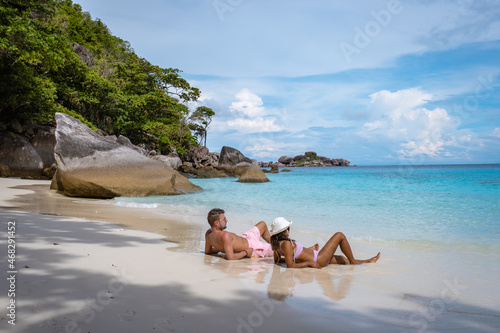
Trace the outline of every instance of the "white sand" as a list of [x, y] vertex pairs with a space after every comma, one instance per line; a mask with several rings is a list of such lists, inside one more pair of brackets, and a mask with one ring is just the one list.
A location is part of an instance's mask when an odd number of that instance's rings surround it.
[[[384, 257], [376, 264], [357, 266], [330, 266], [322, 270], [306, 269], [286, 269], [272, 264], [270, 259], [249, 259], [233, 262], [202, 254], [200, 245], [199, 251], [172, 251], [168, 249], [175, 245], [162, 240], [165, 234], [134, 230], [106, 222], [97, 222], [94, 215], [85, 219], [21, 212], [11, 199], [24, 197], [34, 191], [12, 188], [21, 185], [42, 184], [48, 186], [49, 182], [14, 179], [0, 179], [0, 206], [9, 208], [0, 210], [2, 230], [0, 248], [3, 260], [0, 265], [4, 277], [0, 284], [0, 330], [7, 332], [265, 332], [271, 331], [290, 332], [422, 332], [426, 331], [497, 332], [500, 328], [498, 286], [485, 291], [498, 269], [498, 265], [491, 270], [471, 275], [467, 268], [459, 267], [446, 256], [417, 257], [414, 250], [386, 246], [380, 249]], [[16, 272], [15, 297], [8, 297], [7, 227], [9, 221], [16, 221]], [[373, 244], [352, 244], [362, 257], [373, 253]], [[15, 326], [10, 325], [7, 306], [12, 299], [16, 301]], [[179, 223], [165, 221], [169, 228], [180, 234]], [[109, 207], [124, 216], [131, 214], [129, 210], [119, 207]], [[107, 210], [100, 213], [103, 220], [112, 220]], [[436, 263], [425, 265], [428, 258], [434, 258]], [[486, 274], [482, 281], [477, 275]]]

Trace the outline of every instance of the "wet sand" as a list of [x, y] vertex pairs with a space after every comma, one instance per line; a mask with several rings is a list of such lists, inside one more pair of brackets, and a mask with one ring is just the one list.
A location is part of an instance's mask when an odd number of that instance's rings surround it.
[[[435, 255], [390, 245], [376, 244], [383, 255], [379, 263], [356, 266], [329, 266], [321, 270], [309, 269], [288, 269], [273, 264], [271, 258], [227, 261], [218, 256], [207, 256], [202, 253], [206, 223], [203, 216], [166, 216], [153, 210], [103, 205], [101, 200], [69, 198], [48, 189], [50, 182], [15, 179], [0, 179], [0, 212], [5, 243], [8, 221], [16, 221], [17, 317], [16, 326], [8, 325], [9, 317], [0, 313], [0, 326], [14, 332], [100, 332], [104, 331], [141, 332], [201, 331], [252, 332], [277, 330], [298, 331], [313, 329], [318, 332], [422, 332], [426, 331], [497, 332], [500, 326], [498, 287], [486, 287], [498, 271], [498, 265], [484, 272], [483, 258], [460, 258], [471, 261], [467, 267], [459, 266], [461, 260], [445, 253]], [[374, 245], [355, 241], [352, 248], [362, 257], [372, 254]], [[2, 279], [1, 304], [8, 304], [6, 279]], [[2, 272], [8, 272], [5, 259], [2, 263]], [[2, 252], [7, 254], [7, 247], [2, 245]]]

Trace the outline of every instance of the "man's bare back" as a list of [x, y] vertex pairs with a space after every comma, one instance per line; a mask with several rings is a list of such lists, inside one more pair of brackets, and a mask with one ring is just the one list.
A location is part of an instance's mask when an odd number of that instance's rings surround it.
[[[231, 232], [213, 229], [211, 227], [206, 233], [205, 237], [206, 243], [206, 247], [205, 254], [209, 249], [208, 253], [213, 253], [224, 252], [229, 259], [228, 253], [232, 252], [235, 253], [247, 252], [245, 256], [251, 257], [253, 249], [249, 248], [247, 239], [239, 236]], [[210, 249], [206, 248], [210, 246]]]
[[[225, 252], [227, 260], [236, 260], [252, 256], [254, 249], [250, 247], [249, 240], [252, 239], [252, 246], [258, 248], [257, 256], [263, 256], [262, 244], [268, 245], [270, 252], [270, 236], [266, 224], [262, 221], [257, 224], [254, 228], [255, 229], [253, 238], [247, 238], [239, 236], [231, 232], [225, 231], [223, 230], [227, 228], [227, 219], [222, 209], [212, 209], [208, 215], [208, 221], [211, 226], [207, 231], [205, 235], [205, 254], [215, 254], [219, 252]], [[267, 243], [261, 243], [261, 241], [256, 241], [256, 238], [260, 239], [262, 237]], [[244, 234], [242, 235], [247, 237], [249, 236]]]

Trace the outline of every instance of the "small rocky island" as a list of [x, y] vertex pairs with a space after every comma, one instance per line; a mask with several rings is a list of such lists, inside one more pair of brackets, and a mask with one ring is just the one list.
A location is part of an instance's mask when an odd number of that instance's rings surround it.
[[330, 158], [322, 156], [317, 156], [317, 153], [313, 151], [309, 151], [302, 155], [298, 155], [294, 157], [286, 156], [282, 156], [279, 158], [277, 163], [271, 162], [259, 162], [259, 166], [264, 167], [271, 167], [275, 166], [280, 167], [314, 167], [337, 166], [349, 166], [351, 161], [340, 158]]

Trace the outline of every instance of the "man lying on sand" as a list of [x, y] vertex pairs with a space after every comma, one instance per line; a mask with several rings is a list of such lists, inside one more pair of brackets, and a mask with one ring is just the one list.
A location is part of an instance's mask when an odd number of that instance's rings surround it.
[[[205, 238], [205, 254], [215, 254], [219, 252], [225, 252], [227, 260], [238, 260], [247, 257], [252, 257], [252, 255], [259, 257], [268, 257], [273, 256], [273, 251], [270, 242], [270, 234], [266, 223], [262, 221], [258, 223], [248, 231], [240, 236], [224, 230], [227, 226], [227, 220], [223, 209], [215, 208], [208, 213], [207, 218], [211, 228], [206, 231]], [[261, 237], [266, 241], [262, 242]]]

